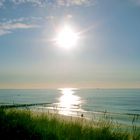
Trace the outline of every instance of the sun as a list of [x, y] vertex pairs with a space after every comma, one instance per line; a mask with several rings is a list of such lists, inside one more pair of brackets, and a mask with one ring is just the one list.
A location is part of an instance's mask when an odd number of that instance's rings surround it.
[[78, 39], [79, 38], [78, 33], [77, 33], [72, 29], [73, 28], [67, 25], [64, 25], [58, 32], [58, 34], [56, 38], [56, 43], [57, 45], [66, 49], [69, 49], [75, 47], [77, 43]]

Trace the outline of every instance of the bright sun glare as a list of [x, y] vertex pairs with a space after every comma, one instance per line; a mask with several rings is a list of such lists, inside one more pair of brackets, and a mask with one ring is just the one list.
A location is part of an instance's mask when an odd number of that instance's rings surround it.
[[72, 29], [73, 28], [67, 25], [66, 25], [62, 28], [61, 29], [58, 34], [56, 40], [57, 45], [66, 49], [69, 49], [74, 47], [75, 46], [76, 46], [78, 38], [79, 38], [77, 33]]
[[75, 90], [77, 89], [71, 88], [60, 88], [62, 89], [58, 89], [61, 91], [62, 95], [59, 99], [60, 104], [59, 105], [61, 106], [58, 106], [62, 109], [59, 110], [59, 113], [64, 115], [68, 115], [72, 114], [73, 111], [77, 111], [81, 109], [79, 108], [77, 108], [81, 102], [80, 97], [76, 95], [73, 94], [75, 94]]

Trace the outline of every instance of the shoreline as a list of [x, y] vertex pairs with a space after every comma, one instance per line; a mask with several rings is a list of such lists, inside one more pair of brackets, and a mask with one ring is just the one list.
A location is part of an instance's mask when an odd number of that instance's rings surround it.
[[[75, 111], [75, 114], [67, 114], [59, 113], [64, 111], [64, 110], [60, 108], [55, 108], [55, 107], [51, 109], [47, 106], [53, 104], [51, 103], [33, 103], [31, 104], [6, 104], [0, 105], [0, 109], [14, 109], [18, 108], [19, 109], [23, 109], [32, 111], [36, 112], [45, 113], [50, 112], [48, 113], [56, 114], [68, 117], [82, 118], [84, 118], [88, 120], [96, 119], [97, 120], [101, 118], [106, 117], [106, 121], [107, 119], [111, 119], [118, 122], [119, 123], [123, 125], [129, 126], [133, 123], [132, 122], [139, 126], [140, 126], [140, 114], [121, 113], [114, 112], [100, 111], [94, 111], [96, 112], [88, 111]], [[82, 114], [82, 117], [81, 116]]]
[[[45, 106], [46, 108], [46, 105], [50, 105], [54, 103], [32, 103], [28, 104], [30, 103], [24, 104], [16, 104], [4, 103], [0, 103], [0, 108], [15, 108], [26, 107], [24, 108], [29, 107], [34, 107], [42, 105], [43, 108]], [[115, 112], [111, 112], [104, 110], [106, 111], [86, 111], [84, 112], [88, 112], [96, 114], [107, 114], [122, 115], [127, 115], [132, 116], [137, 115], [135, 116], [140, 116], [140, 114], [136, 113], [123, 113]], [[53, 107], [57, 109], [56, 110], [59, 108], [55, 107]], [[81, 111], [76, 111], [79, 112]]]

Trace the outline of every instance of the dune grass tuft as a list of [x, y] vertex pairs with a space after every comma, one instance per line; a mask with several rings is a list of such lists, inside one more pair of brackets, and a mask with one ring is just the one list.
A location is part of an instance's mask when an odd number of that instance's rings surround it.
[[130, 133], [124, 132], [122, 132], [116, 128], [113, 127], [117, 127], [116, 126], [109, 122], [101, 121], [97, 123], [88, 121], [83, 120], [85, 119], [77, 118], [73, 119], [71, 118], [67, 119], [64, 117], [58, 115], [52, 114], [43, 113], [41, 114], [34, 113], [30, 111], [13, 109], [0, 109], [0, 138], [4, 139], [4, 140], [8, 139], [21, 140], [69, 140], [127, 140], [131, 139], [138, 140], [140, 139], [140, 136], [136, 132], [135, 130], [135, 135]]

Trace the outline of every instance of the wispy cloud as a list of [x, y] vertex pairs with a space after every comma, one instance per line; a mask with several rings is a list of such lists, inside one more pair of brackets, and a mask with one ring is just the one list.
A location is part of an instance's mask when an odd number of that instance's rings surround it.
[[7, 23], [9, 24], [5, 23], [7, 24], [3, 23], [5, 24], [0, 24], [0, 29], [3, 28], [1, 29], [7, 30], [20, 29], [27, 29], [37, 27], [35, 25], [31, 25], [22, 23]]
[[43, 6], [48, 0], [47, 1], [45, 0], [10, 0], [15, 4], [21, 4], [28, 3], [39, 6]]
[[29, 4], [35, 6], [42, 7], [46, 7], [51, 5], [52, 6], [78, 6], [83, 5], [87, 6], [87, 5], [89, 6], [95, 4], [95, 1], [97, 0], [0, 0], [0, 7], [1, 7], [5, 4], [3, 3], [10, 2], [12, 4], [18, 5], [25, 4]]
[[21, 29], [27, 29], [34, 28], [38, 27], [38, 26], [34, 24], [29, 24], [20, 22], [18, 21], [23, 20], [21, 19], [19, 20], [18, 18], [16, 22], [16, 19], [12, 20], [14, 21], [10, 20], [5, 22], [1, 22], [0, 25], [0, 36], [7, 34], [9, 34], [13, 32], [14, 30]]
[[[51, 5], [52, 6], [69, 6], [67, 7], [72, 6], [92, 6], [96, 4], [98, 0], [0, 0], [0, 8], [5, 6], [6, 2], [8, 2], [12, 4], [18, 5], [27, 4], [34, 6], [41, 7], [46, 7]], [[140, 6], [140, 0], [127, 0], [129, 1], [139, 6]]]
[[60, 5], [65, 6], [78, 5], [89, 5], [94, 2], [96, 1], [94, 0], [56, 0], [57, 4]]

